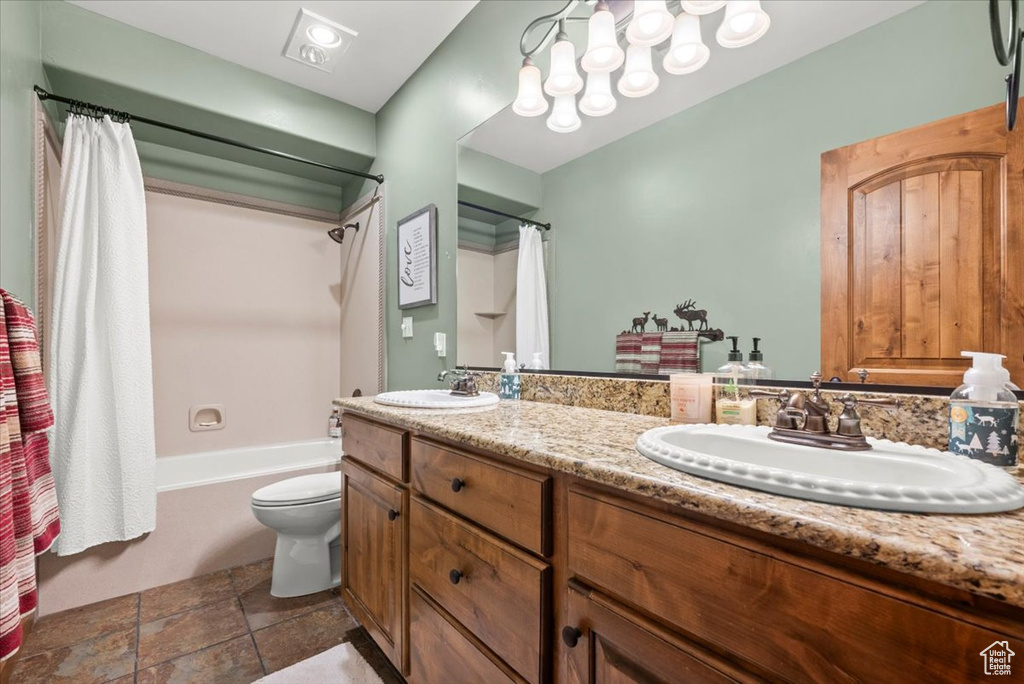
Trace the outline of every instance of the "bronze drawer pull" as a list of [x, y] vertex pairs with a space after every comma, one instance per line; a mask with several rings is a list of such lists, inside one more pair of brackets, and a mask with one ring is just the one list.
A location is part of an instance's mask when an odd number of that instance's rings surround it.
[[579, 639], [582, 635], [582, 632], [577, 627], [567, 626], [562, 629], [562, 639], [566, 646], [570, 648], [574, 648], [577, 646]]
[[452, 491], [457, 493], [465, 487], [465, 481], [459, 478], [453, 478], [451, 482], [451, 487]]
[[449, 579], [452, 584], [457, 585], [461, 580], [465, 574], [453, 568], [449, 573]]
[[388, 517], [389, 521], [393, 521], [400, 516], [399, 512], [393, 509], [389, 509], [388, 513]]

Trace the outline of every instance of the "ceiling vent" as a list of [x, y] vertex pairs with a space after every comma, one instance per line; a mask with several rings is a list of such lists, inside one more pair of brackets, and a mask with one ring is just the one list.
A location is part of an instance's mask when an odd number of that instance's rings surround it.
[[332, 71], [358, 35], [357, 32], [302, 8], [299, 12], [282, 54], [288, 58], [329, 73]]

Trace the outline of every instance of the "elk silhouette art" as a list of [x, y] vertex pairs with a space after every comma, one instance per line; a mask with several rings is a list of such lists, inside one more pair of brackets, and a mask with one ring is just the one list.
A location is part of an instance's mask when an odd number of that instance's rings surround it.
[[668, 331], [668, 318], [658, 318], [657, 314], [654, 314], [652, 318], [656, 326], [657, 331], [661, 332]]
[[686, 302], [681, 304], [675, 308], [674, 313], [682, 320], [687, 322], [689, 326], [688, 330], [694, 330], [694, 320], [699, 322], [698, 330], [708, 330], [707, 314], [707, 310], [699, 310], [695, 309], [695, 300], [691, 299]]
[[992, 416], [977, 416], [976, 420], [979, 425], [985, 425], [996, 426], [997, 424], [996, 418]]
[[631, 332], [638, 332], [643, 333], [650, 316], [650, 312], [642, 312], [645, 314], [641, 317], [637, 317], [633, 319], [632, 324]]

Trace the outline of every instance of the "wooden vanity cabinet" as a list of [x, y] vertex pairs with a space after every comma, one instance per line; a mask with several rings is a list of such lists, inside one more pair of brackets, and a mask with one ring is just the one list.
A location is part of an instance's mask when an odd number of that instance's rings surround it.
[[[418, 684], [447, 684], [451, 682], [511, 681], [538, 684], [551, 681], [551, 614], [552, 568], [544, 556], [550, 545], [552, 476], [414, 436], [410, 443], [411, 502], [410, 507], [409, 575], [414, 623], [436, 624], [448, 631], [453, 653], [420, 654], [418, 646], [426, 637], [414, 635], [409, 681]], [[493, 671], [488, 679], [476, 680], [449, 662], [455, 656], [473, 665], [466, 672]]]
[[573, 581], [605, 593], [711, 651], [722, 654], [762, 679], [789, 682], [855, 681], [904, 684], [912, 666], [912, 681], [958, 682], [978, 673], [978, 653], [989, 644], [1009, 638], [1018, 644], [1024, 633], [1020, 609], [1008, 620], [978, 612], [967, 613], [901, 587], [790, 552], [784, 548], [625, 500], [619, 496], [573, 485], [568, 494], [568, 569]]
[[407, 587], [408, 487], [400, 480], [406, 473], [407, 453], [407, 436], [405, 432], [346, 415], [343, 422], [342, 502], [341, 516], [342, 532], [342, 573], [341, 594], [350, 611], [399, 670], [404, 673], [408, 670], [407, 635]]
[[[344, 554], [343, 596], [349, 608], [412, 684], [488, 684], [495, 682], [579, 684], [767, 682], [959, 682], [980, 678], [980, 651], [997, 640], [1024, 645], [1024, 609], [693, 513], [631, 494], [436, 440], [346, 416], [346, 426], [355, 425], [361, 437], [345, 445], [343, 504]], [[386, 475], [384, 471], [409, 475], [408, 483]]]
[[405, 594], [403, 577], [405, 572], [404, 550], [406, 536], [407, 492], [351, 461], [345, 461], [342, 468], [343, 478], [342, 502], [343, 544], [342, 595], [351, 612], [398, 668], [403, 669]]

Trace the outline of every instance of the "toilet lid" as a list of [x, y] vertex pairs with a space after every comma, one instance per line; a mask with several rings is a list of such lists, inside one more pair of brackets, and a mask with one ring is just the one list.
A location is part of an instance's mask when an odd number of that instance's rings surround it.
[[292, 478], [271, 484], [256, 491], [252, 496], [253, 504], [275, 506], [318, 502], [340, 497], [341, 483], [341, 472], [335, 472], [305, 475]]

